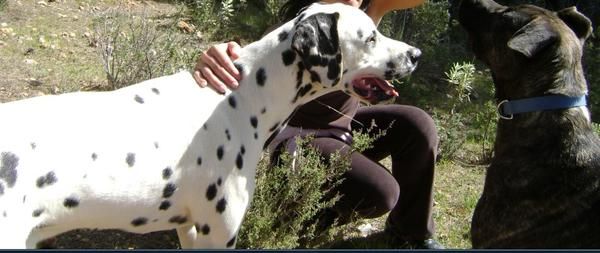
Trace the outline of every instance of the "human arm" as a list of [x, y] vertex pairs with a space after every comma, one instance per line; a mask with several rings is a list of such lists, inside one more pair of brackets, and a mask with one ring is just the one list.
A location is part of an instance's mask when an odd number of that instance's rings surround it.
[[406, 9], [418, 6], [425, 2], [425, 0], [372, 0], [366, 12], [373, 20], [377, 24], [379, 23], [384, 15], [391, 11], [398, 10]]

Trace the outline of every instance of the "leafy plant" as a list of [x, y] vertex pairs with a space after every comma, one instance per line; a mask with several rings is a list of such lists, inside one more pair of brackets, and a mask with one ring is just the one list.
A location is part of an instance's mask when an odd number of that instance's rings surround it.
[[333, 230], [323, 230], [319, 227], [322, 211], [333, 206], [339, 197], [333, 192], [333, 188], [342, 182], [341, 175], [349, 168], [348, 159], [344, 159], [341, 155], [336, 154], [325, 160], [321, 156], [320, 152], [308, 144], [312, 138], [297, 138], [297, 149], [294, 155], [285, 152], [280, 156], [278, 165], [271, 165], [268, 158], [263, 158], [257, 169], [255, 193], [239, 234], [238, 247], [253, 249], [286, 249], [302, 247], [315, 247], [328, 240], [319, 240], [321, 238], [330, 236]]

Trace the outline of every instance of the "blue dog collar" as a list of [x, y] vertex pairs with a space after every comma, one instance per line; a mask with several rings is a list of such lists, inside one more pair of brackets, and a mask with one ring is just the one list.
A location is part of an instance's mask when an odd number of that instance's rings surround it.
[[505, 100], [498, 104], [498, 109], [499, 117], [503, 119], [513, 119], [514, 114], [518, 114], [530, 112], [570, 108], [582, 106], [587, 106], [587, 101], [585, 96], [576, 97], [572, 97], [561, 95], [549, 95], [551, 96], [536, 97], [511, 101]]

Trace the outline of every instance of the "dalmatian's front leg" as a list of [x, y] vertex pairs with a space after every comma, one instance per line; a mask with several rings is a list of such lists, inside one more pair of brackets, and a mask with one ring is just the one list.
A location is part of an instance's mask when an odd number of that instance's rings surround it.
[[176, 229], [179, 240], [180, 241], [180, 245], [182, 249], [192, 249], [194, 246], [194, 242], [196, 241], [198, 234], [195, 226], [193, 225], [188, 225], [190, 226], [186, 226], [180, 227]]

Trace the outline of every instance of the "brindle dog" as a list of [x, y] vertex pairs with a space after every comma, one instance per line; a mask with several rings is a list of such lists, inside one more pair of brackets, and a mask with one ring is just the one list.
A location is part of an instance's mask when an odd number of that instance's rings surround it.
[[[582, 104], [588, 91], [581, 64], [583, 42], [591, 35], [591, 22], [574, 8], [569, 8], [556, 12], [529, 5], [506, 7], [489, 0], [462, 0], [459, 21], [470, 35], [473, 50], [478, 58], [491, 69], [502, 119], [499, 120], [493, 160], [487, 171], [483, 193], [476, 207], [472, 222], [471, 235], [474, 248], [600, 248], [600, 138], [593, 132], [588, 109]], [[506, 101], [534, 98], [534, 111], [511, 115], [507, 114]]]

